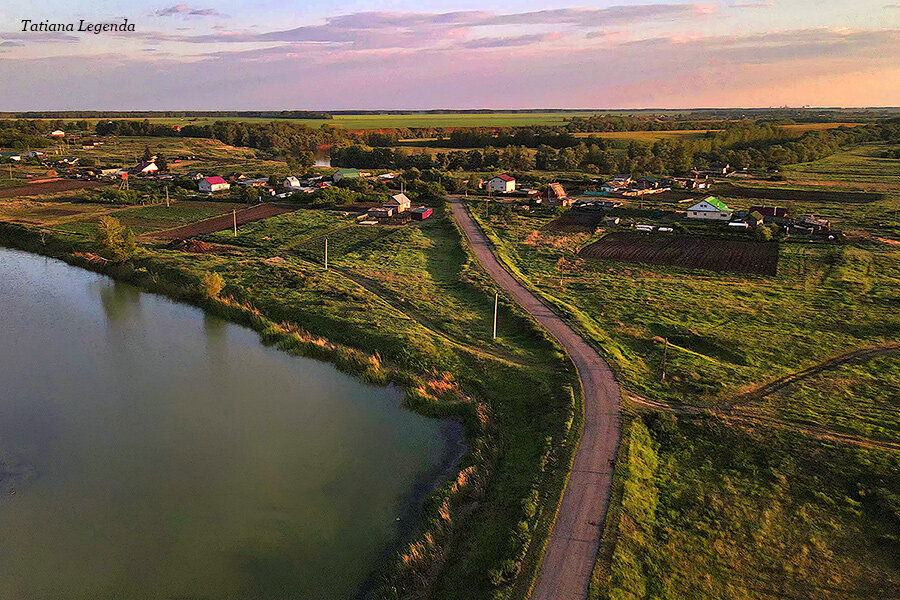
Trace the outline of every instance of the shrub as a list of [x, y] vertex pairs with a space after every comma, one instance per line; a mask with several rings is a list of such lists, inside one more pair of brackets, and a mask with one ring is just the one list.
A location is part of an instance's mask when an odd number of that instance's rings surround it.
[[100, 255], [114, 262], [124, 262], [134, 257], [137, 251], [137, 247], [132, 229], [122, 226], [118, 219], [108, 216], [104, 216], [98, 221], [96, 239]]
[[206, 272], [201, 279], [201, 289], [205, 298], [212, 300], [217, 298], [225, 285], [225, 282], [221, 275], [215, 272]]

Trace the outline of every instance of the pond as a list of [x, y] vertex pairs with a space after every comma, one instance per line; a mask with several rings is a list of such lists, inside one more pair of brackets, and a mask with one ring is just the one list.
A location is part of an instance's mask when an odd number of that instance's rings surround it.
[[448, 474], [463, 448], [458, 424], [427, 419], [400, 407], [400, 390], [367, 386], [327, 364], [289, 355], [261, 344], [256, 333], [187, 306], [61, 262], [13, 250], [0, 249], [0, 598], [102, 598], [321, 599], [354, 597], [403, 533], [413, 527], [423, 495]]

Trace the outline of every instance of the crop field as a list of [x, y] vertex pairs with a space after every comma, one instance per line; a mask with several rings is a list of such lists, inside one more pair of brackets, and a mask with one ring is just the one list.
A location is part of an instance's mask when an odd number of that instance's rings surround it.
[[778, 244], [738, 240], [697, 238], [656, 234], [649, 235], [630, 232], [613, 232], [584, 248], [579, 254], [585, 258], [697, 268], [709, 270], [772, 275], [777, 274], [778, 254]]
[[[204, 125], [219, 121], [268, 122], [273, 120], [304, 124], [314, 128], [329, 126], [353, 130], [401, 128], [436, 127], [500, 127], [546, 125], [563, 125], [565, 121], [573, 116], [587, 116], [598, 113], [590, 111], [554, 112], [535, 111], [515, 113], [474, 113], [410, 114], [336, 115], [331, 119], [285, 119], [234, 117], [190, 117], [180, 118], [172, 117], [150, 118], [149, 122], [170, 125]], [[98, 119], [86, 119], [93, 126]], [[126, 120], [145, 120], [141, 119], [124, 119]]]
[[191, 223], [226, 213], [230, 216], [232, 209], [244, 209], [247, 205], [225, 202], [184, 200], [172, 202], [170, 207], [161, 204], [125, 207], [115, 204], [102, 204], [64, 200], [48, 201], [21, 199], [22, 200], [0, 201], [0, 220], [20, 224], [42, 227], [54, 232], [76, 235], [82, 237], [92, 237], [96, 230], [96, 224], [100, 217], [106, 215], [115, 217], [138, 234], [172, 228], [182, 224]]
[[238, 226], [272, 217], [296, 210], [294, 207], [272, 204], [261, 204], [248, 208], [244, 207], [232, 214], [226, 214], [191, 223], [183, 226], [150, 233], [145, 236], [147, 240], [161, 241], [179, 239], [185, 239], [204, 235], [232, 228], [236, 222]]
[[580, 233], [578, 232], [593, 233], [597, 227], [601, 222], [602, 224], [605, 213], [601, 211], [569, 210], [557, 218], [542, 227], [543, 231], [558, 233]]
[[0, 198], [32, 197], [55, 194], [71, 191], [99, 187], [105, 185], [103, 182], [91, 181], [85, 181], [66, 179], [60, 179], [60, 180], [28, 184], [20, 186], [0, 188]]
[[884, 194], [867, 192], [828, 190], [792, 189], [788, 188], [738, 186], [731, 184], [718, 184], [713, 193], [727, 197], [771, 200], [783, 202], [828, 203], [865, 203], [876, 202], [884, 199]]
[[602, 138], [606, 140], [622, 141], [627, 142], [635, 141], [649, 143], [659, 140], [668, 140], [670, 141], [694, 139], [701, 138], [706, 132], [715, 130], [707, 130], [700, 129], [696, 130], [671, 130], [649, 131], [621, 131], [599, 132], [580, 132], [573, 134], [577, 138]]

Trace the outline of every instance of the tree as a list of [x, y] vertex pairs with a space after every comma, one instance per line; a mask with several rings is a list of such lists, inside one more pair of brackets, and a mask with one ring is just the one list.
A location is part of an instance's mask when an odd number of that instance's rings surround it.
[[299, 152], [297, 162], [298, 166], [301, 170], [306, 171], [313, 167], [315, 164], [315, 156], [313, 152], [307, 150]]
[[134, 257], [137, 252], [137, 247], [133, 233], [130, 228], [122, 226], [118, 219], [108, 216], [103, 216], [98, 222], [95, 240], [99, 248], [99, 253], [106, 258], [115, 262], [124, 262]]
[[144, 162], [148, 162], [152, 159], [152, 155], [149, 146], [145, 146], [141, 160]]
[[255, 187], [247, 185], [241, 185], [238, 189], [238, 196], [241, 201], [248, 203], [252, 203], [256, 202], [259, 198], [259, 192]]
[[201, 290], [205, 298], [211, 300], [217, 299], [222, 290], [225, 286], [225, 282], [223, 278], [219, 273], [207, 271], [201, 279]]
[[157, 158], [155, 162], [160, 172], [161, 171], [168, 171], [168, 163], [166, 158], [162, 154], [158, 154]]

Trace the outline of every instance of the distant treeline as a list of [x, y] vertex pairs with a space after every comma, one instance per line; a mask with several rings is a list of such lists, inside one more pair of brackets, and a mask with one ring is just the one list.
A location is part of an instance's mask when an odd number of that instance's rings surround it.
[[170, 126], [155, 123], [145, 119], [141, 121], [122, 120], [112, 121], [98, 121], [95, 130], [98, 135], [146, 136], [157, 137], [187, 137], [216, 139], [228, 145], [252, 147], [258, 149], [295, 155], [308, 150], [313, 150], [320, 146], [340, 142], [352, 135], [341, 129], [331, 127], [313, 128], [301, 123], [286, 121], [247, 122], [239, 121], [217, 121], [209, 125], [186, 125], [176, 129]]
[[[721, 129], [728, 121], [722, 120], [703, 120], [657, 117], [653, 118], [622, 115], [592, 115], [590, 116], [576, 116], [571, 118], [566, 125], [567, 130], [574, 133], [583, 132], [650, 131], [691, 130]], [[751, 120], [744, 124], [752, 124]]]
[[542, 143], [535, 152], [524, 146], [507, 146], [501, 149], [490, 146], [479, 149], [431, 153], [409, 151], [403, 148], [378, 147], [372, 148], [358, 144], [338, 146], [332, 149], [331, 158], [333, 166], [371, 168], [474, 170], [486, 169], [583, 171], [588, 173], [685, 174], [693, 167], [730, 164], [733, 168], [777, 168], [783, 165], [816, 160], [834, 153], [840, 148], [868, 141], [892, 141], [900, 135], [900, 119], [880, 124], [807, 132], [799, 136], [780, 127], [769, 125], [732, 125], [723, 130], [707, 132], [702, 138], [689, 140], [658, 140], [652, 144], [632, 141], [624, 151], [612, 148], [602, 140], [579, 141], [575, 146], [556, 148]]
[[286, 110], [284, 111], [117, 111], [113, 112], [103, 111], [38, 111], [16, 112], [0, 112], [0, 118], [43, 119], [122, 119], [145, 118], [258, 118], [281, 119], [332, 119], [331, 113], [320, 111]]

